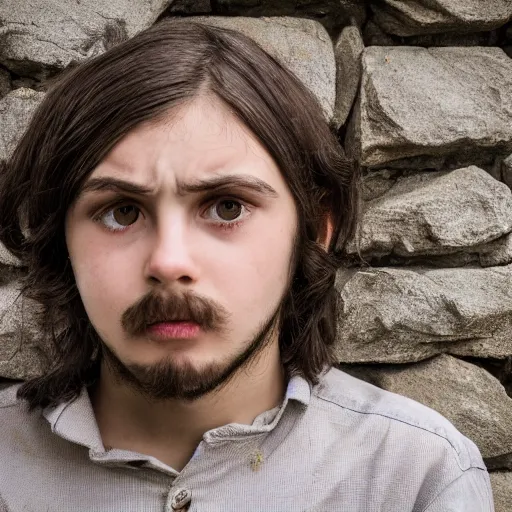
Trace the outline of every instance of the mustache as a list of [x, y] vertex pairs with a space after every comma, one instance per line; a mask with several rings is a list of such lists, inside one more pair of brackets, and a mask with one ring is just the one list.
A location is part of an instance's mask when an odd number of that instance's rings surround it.
[[121, 322], [123, 329], [132, 336], [140, 335], [144, 333], [150, 325], [161, 322], [180, 321], [196, 322], [204, 331], [221, 331], [227, 323], [229, 314], [225, 308], [211, 299], [189, 292], [181, 294], [149, 292], [138, 301], [127, 309], [122, 315]]

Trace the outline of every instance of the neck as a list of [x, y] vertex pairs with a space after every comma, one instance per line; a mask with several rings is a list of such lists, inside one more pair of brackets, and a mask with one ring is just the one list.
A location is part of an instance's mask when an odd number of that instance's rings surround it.
[[241, 369], [231, 380], [217, 390], [193, 401], [170, 400], [160, 401], [151, 401], [134, 390], [131, 386], [116, 379], [107, 366], [103, 365], [99, 381], [91, 396], [94, 410], [104, 445], [110, 447], [124, 449], [154, 456], [179, 471], [185, 466], [205, 433], [210, 430], [230, 423], [251, 424], [258, 415], [282, 403], [285, 387], [284, 373], [280, 361], [277, 344], [273, 344], [250, 363], [250, 367]]

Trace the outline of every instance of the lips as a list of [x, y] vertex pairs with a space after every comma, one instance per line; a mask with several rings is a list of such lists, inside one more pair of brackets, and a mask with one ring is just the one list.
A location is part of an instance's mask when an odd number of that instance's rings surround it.
[[148, 326], [147, 332], [150, 336], [159, 340], [174, 339], [188, 339], [195, 338], [199, 333], [201, 329], [198, 323], [188, 320], [179, 320], [175, 321], [165, 321], [153, 323]]

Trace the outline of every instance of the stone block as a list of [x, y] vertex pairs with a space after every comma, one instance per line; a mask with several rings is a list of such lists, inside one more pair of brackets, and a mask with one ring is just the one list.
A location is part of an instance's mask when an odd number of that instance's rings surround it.
[[455, 355], [501, 359], [512, 355], [512, 265], [481, 269], [472, 267], [447, 269], [401, 268], [386, 267], [347, 272], [341, 272], [338, 278], [342, 307], [339, 314], [336, 353], [338, 361], [350, 363], [403, 363], [419, 361], [441, 353], [450, 353]]
[[10, 379], [17, 379], [24, 380], [39, 375], [47, 361], [45, 357], [44, 343], [35, 316], [36, 306], [33, 302], [21, 296], [18, 281], [11, 281], [0, 286], [0, 377]]
[[487, 371], [471, 363], [444, 354], [420, 363], [410, 365], [358, 366], [354, 367], [342, 366], [343, 370], [386, 390], [411, 398], [435, 410], [452, 422], [457, 429], [477, 445], [483, 457], [493, 457], [512, 452], [512, 401], [499, 381]]
[[0, 99], [1, 99], [5, 96], [11, 91], [11, 86], [12, 88], [10, 73], [5, 70], [1, 68], [0, 69]]
[[334, 48], [336, 63], [336, 99], [333, 122], [337, 129], [341, 127], [347, 119], [358, 91], [361, 75], [361, 58], [364, 47], [362, 37], [358, 28], [354, 26], [350, 26], [344, 28], [335, 44]]
[[384, 0], [378, 2], [374, 1], [370, 3], [374, 16], [374, 20], [388, 33], [403, 36], [455, 31], [460, 32], [474, 32], [502, 27], [512, 16], [512, 3], [508, 0], [489, 0], [485, 2], [478, 0], [430, 0], [426, 2], [422, 0]]
[[98, 54], [123, 40], [152, 25], [169, 4], [171, 0], [94, 0], [78, 2], [74, 0], [39, 0], [35, 3], [16, 0], [1, 0], [0, 5], [0, 62], [20, 75], [41, 76]]
[[401, 47], [381, 47], [371, 46], [364, 50], [362, 62], [363, 69], [360, 99], [350, 122], [345, 146], [349, 155], [360, 160], [362, 165], [372, 168], [390, 167], [394, 168], [449, 169], [471, 164], [488, 167], [501, 155], [506, 156], [512, 152], [512, 60], [499, 48], [465, 47], [439, 48]]
[[329, 35], [321, 24], [313, 20], [284, 17], [255, 18], [243, 17], [224, 17], [214, 16], [206, 17], [196, 16], [194, 21], [214, 26], [236, 30], [253, 39], [266, 51], [290, 69], [317, 97], [328, 119], [333, 116], [336, 88], [336, 68], [333, 45]]
[[44, 97], [44, 93], [25, 88], [21, 88], [13, 91], [0, 100], [0, 161], [8, 159], [27, 127], [36, 109]]
[[500, 471], [498, 472], [492, 472], [490, 476], [495, 508], [495, 512], [510, 512], [512, 509], [512, 472], [504, 471]]
[[[512, 194], [509, 188], [478, 167], [471, 166], [449, 172], [424, 172], [401, 176], [389, 181], [389, 187], [379, 196], [365, 202], [357, 236], [347, 246], [347, 254], [360, 254], [367, 260], [391, 255], [409, 258], [418, 256], [449, 254], [462, 252], [478, 254], [484, 252], [484, 245], [512, 232]], [[371, 181], [371, 172], [365, 180]], [[495, 249], [503, 252], [503, 246]]]
[[511, 188], [512, 188], [512, 154], [502, 160], [501, 165], [501, 178], [504, 183]]

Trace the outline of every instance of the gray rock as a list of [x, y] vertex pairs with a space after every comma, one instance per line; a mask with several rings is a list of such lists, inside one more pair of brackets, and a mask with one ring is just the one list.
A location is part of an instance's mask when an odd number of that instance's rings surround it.
[[365, 48], [363, 55], [363, 72], [359, 108], [354, 110], [346, 140], [346, 149], [350, 156], [360, 159], [362, 165], [374, 168], [384, 167], [427, 168], [455, 168], [470, 164], [489, 167], [499, 155], [506, 156], [512, 152], [512, 61], [500, 48], [464, 48], [374, 47]]
[[448, 355], [441, 355], [426, 361], [412, 365], [372, 366], [342, 367], [343, 370], [387, 390], [413, 399], [437, 411], [453, 423], [458, 430], [477, 444], [483, 457], [493, 457], [512, 452], [512, 401], [499, 381], [487, 371], [475, 365]]
[[11, 282], [0, 287], [0, 377], [11, 379], [18, 379], [23, 380], [34, 377], [40, 374], [45, 364], [43, 342], [34, 315], [36, 308], [34, 303], [20, 296], [19, 285], [15, 282]]
[[479, 262], [482, 267], [487, 267], [505, 265], [512, 263], [512, 233], [509, 234], [498, 239], [482, 247], [475, 248], [479, 256]]
[[361, 196], [364, 202], [368, 202], [373, 200], [382, 196], [394, 186], [396, 182], [402, 175], [401, 171], [388, 169], [383, 169], [376, 171], [370, 171], [363, 175], [360, 182], [361, 186]]
[[482, 245], [497, 239], [512, 231], [512, 193], [506, 185], [494, 179], [486, 172], [474, 166], [448, 172], [426, 172], [400, 177], [380, 196], [365, 203], [357, 237], [347, 245], [347, 254], [361, 253], [365, 259], [378, 258], [391, 254], [406, 257], [447, 254], [463, 251], [477, 253], [482, 251]]
[[430, 0], [426, 2], [422, 0], [385, 0], [381, 2], [371, 2], [371, 7], [374, 13], [374, 19], [387, 33], [403, 36], [454, 31], [461, 32], [473, 32], [497, 28], [505, 24], [512, 15], [512, 3], [508, 0], [490, 0], [484, 3], [480, 0]]
[[199, 17], [194, 17], [194, 21], [214, 26], [236, 30], [253, 39], [265, 50], [290, 69], [317, 97], [328, 119], [332, 118], [335, 100], [335, 85], [336, 69], [333, 46], [329, 35], [320, 23], [312, 20], [285, 17], [265, 18], [227, 17]]
[[74, 0], [39, 0], [35, 2], [27, 2], [16, 0], [1, 0], [0, 6], [0, 63], [19, 74], [45, 76], [48, 72], [63, 68], [73, 62], [78, 62], [98, 54], [121, 41], [152, 25], [172, 0], [90, 0], [86, 2], [78, 2]]
[[21, 267], [21, 262], [15, 257], [0, 243], [0, 265], [16, 267]]
[[219, 14], [257, 17], [264, 16], [292, 16], [313, 18], [321, 22], [329, 30], [333, 30], [334, 28], [351, 24], [361, 26], [366, 18], [366, 5], [359, 0], [318, 0], [314, 2], [307, 0], [216, 0], [215, 5], [215, 13]]
[[501, 178], [504, 183], [511, 188], [512, 188], [512, 154], [507, 157], [501, 162]]
[[5, 70], [0, 68], [0, 99], [7, 95], [11, 90], [11, 78], [9, 73]]
[[347, 119], [358, 91], [361, 75], [361, 56], [364, 49], [362, 37], [358, 28], [354, 26], [344, 27], [334, 47], [336, 63], [336, 101], [333, 122], [337, 129], [341, 127]]
[[338, 283], [343, 306], [339, 316], [336, 352], [339, 361], [350, 363], [402, 363], [419, 361], [440, 353], [450, 353], [455, 355], [503, 359], [512, 354], [512, 265], [487, 268], [426, 269], [416, 268], [407, 269], [387, 267], [357, 271], [340, 278]]
[[7, 160], [27, 127], [35, 110], [44, 97], [44, 93], [34, 91], [30, 89], [22, 88], [13, 91], [0, 100], [0, 161]]
[[512, 509], [512, 472], [503, 472], [494, 472], [490, 474], [490, 478], [493, 494], [495, 508], [495, 512], [510, 512]]

